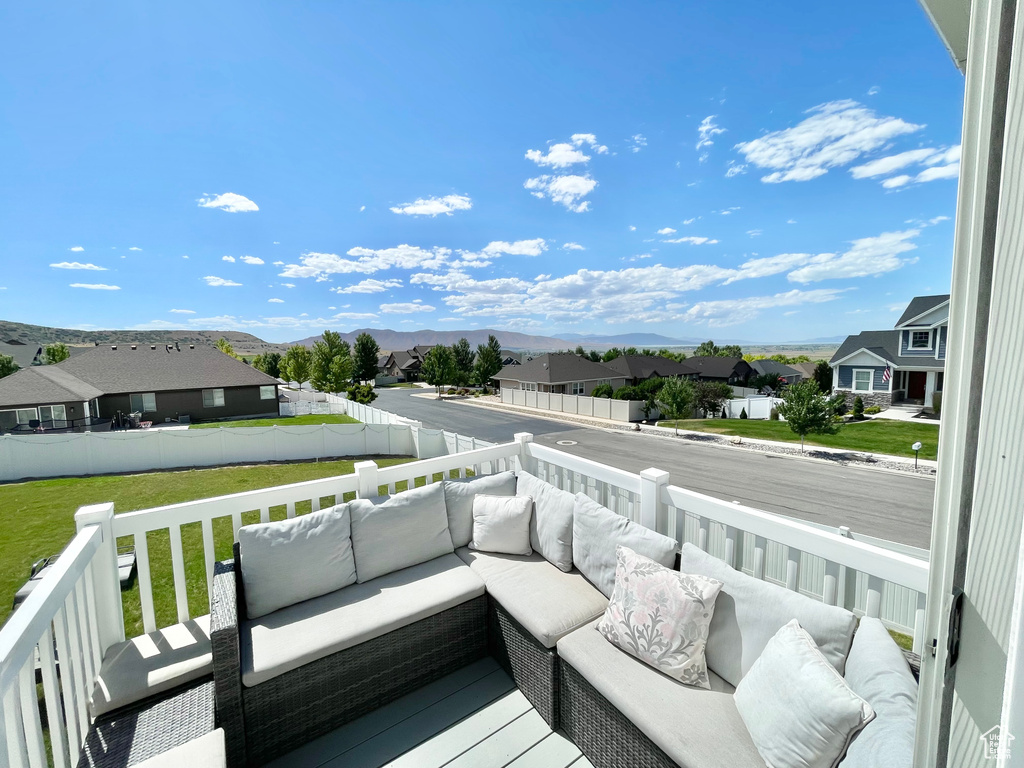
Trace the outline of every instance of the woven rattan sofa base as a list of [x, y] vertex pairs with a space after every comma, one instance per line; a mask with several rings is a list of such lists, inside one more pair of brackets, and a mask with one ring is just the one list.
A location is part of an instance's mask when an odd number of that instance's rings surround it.
[[78, 768], [127, 768], [214, 731], [214, 683], [209, 679], [198, 683], [194, 682], [161, 696], [119, 709], [99, 717], [89, 730], [78, 761]]
[[597, 768], [680, 768], [628, 719], [623, 715], [569, 664], [559, 659], [560, 727]]
[[553, 730], [558, 729], [558, 661], [555, 649], [548, 649], [540, 643], [494, 599], [488, 595], [488, 645], [490, 653], [509, 673], [519, 689]]

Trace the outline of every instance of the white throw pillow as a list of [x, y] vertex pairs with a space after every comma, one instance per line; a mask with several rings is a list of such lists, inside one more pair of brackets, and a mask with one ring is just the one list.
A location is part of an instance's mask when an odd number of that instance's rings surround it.
[[243, 526], [238, 531], [240, 566], [244, 589], [247, 617], [254, 619], [285, 607], [338, 590], [357, 581], [350, 532], [350, 504], [342, 504], [328, 509], [280, 521]]
[[575, 499], [573, 494], [557, 488], [525, 471], [519, 471], [517, 478], [516, 495], [530, 497], [535, 501], [530, 530], [531, 547], [542, 555], [546, 560], [565, 572], [571, 572], [573, 568], [573, 520]]
[[761, 756], [769, 768], [834, 768], [843, 759], [851, 740], [876, 716], [870, 704], [855, 693], [818, 649], [810, 635], [794, 619], [779, 630], [735, 690], [734, 702]]
[[614, 589], [607, 609], [597, 628], [610, 642], [653, 667], [685, 684], [711, 690], [705, 659], [705, 648], [716, 599], [722, 587], [722, 582], [700, 576], [678, 573], [624, 546], [618, 546], [616, 550], [617, 563]]
[[516, 496], [516, 477], [511, 470], [490, 475], [443, 481], [444, 492], [451, 537], [456, 548], [468, 545], [472, 538], [473, 524], [473, 498], [479, 493], [497, 496]]
[[469, 545], [470, 549], [488, 552], [516, 555], [532, 555], [530, 539], [530, 524], [533, 508], [533, 499], [527, 496], [497, 496], [477, 494], [473, 501], [473, 538]]

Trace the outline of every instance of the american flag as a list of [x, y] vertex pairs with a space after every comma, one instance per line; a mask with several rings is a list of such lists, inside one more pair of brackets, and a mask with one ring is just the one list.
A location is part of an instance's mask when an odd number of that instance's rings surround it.
[[883, 382], [888, 383], [891, 378], [891, 368], [887, 365], [883, 374]]

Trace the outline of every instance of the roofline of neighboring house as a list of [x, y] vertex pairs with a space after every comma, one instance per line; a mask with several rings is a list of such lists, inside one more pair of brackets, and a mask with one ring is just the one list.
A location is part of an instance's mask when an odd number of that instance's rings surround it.
[[895, 362], [882, 357], [864, 346], [855, 350], [846, 356], [838, 360], [832, 361], [830, 364], [834, 366], [842, 364], [847, 360], [863, 352], [868, 354], [888, 364], [896, 365]]
[[[949, 298], [933, 306], [916, 316], [908, 319], [894, 327], [897, 329], [905, 329], [909, 324], [922, 317], [940, 308], [945, 305], [949, 305]], [[947, 319], [928, 327], [935, 327], [944, 323], [948, 323], [948, 317]]]
[[629, 378], [616, 371], [610, 371], [611, 376], [588, 378], [575, 378], [562, 381], [540, 381], [536, 379], [518, 379], [501, 376], [495, 376], [499, 381], [514, 381], [524, 383], [533, 383], [550, 385], [567, 384], [580, 382], [599, 381], [604, 381], [610, 379], [624, 379]]
[[896, 369], [905, 370], [945, 370], [944, 360], [935, 360], [933, 365], [928, 363], [934, 358], [922, 357], [916, 360], [912, 363], [899, 363], [882, 357], [871, 351], [866, 347], [862, 347], [852, 352], [843, 358], [830, 363], [833, 367], [841, 365], [854, 356], [863, 352], [872, 356]]

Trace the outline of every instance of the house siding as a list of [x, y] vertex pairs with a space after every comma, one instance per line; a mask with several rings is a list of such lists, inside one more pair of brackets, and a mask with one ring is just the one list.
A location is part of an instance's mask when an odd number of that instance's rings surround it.
[[[935, 358], [935, 347], [932, 346], [927, 349], [910, 349], [910, 341], [913, 330], [902, 330], [900, 337], [900, 357], [914, 357]], [[915, 330], [929, 330], [925, 328]]]
[[[181, 416], [188, 416], [192, 422], [207, 421], [246, 416], [275, 416], [280, 414], [277, 396], [272, 400], [261, 400], [259, 386], [224, 388], [225, 406], [208, 408], [203, 407], [203, 389], [164, 391], [155, 391], [156, 411], [142, 414], [145, 421], [162, 422], [168, 419], [176, 420]], [[130, 394], [111, 394], [99, 398], [101, 418], [115, 418], [119, 410], [125, 416], [131, 411]]]
[[870, 366], [858, 365], [854, 366], [844, 365], [839, 365], [838, 388], [852, 390], [853, 382], [853, 372], [856, 368], [860, 370], [869, 369], [873, 370], [873, 376], [872, 391], [883, 391], [888, 392], [889, 387], [888, 383], [883, 380], [885, 368], [885, 366]]
[[948, 326], [941, 326], [939, 330], [938, 360], [945, 360], [948, 331]]
[[68, 421], [77, 419], [81, 419], [89, 415], [83, 401], [62, 401], [60, 402], [41, 402], [33, 404], [16, 406], [6, 406], [0, 407], [0, 411], [13, 411], [37, 408], [44, 406], [54, 406], [63, 405], [65, 409], [65, 416]]

